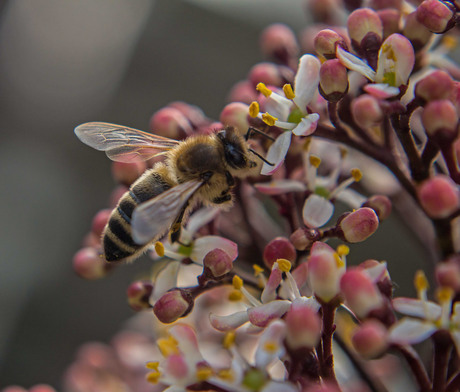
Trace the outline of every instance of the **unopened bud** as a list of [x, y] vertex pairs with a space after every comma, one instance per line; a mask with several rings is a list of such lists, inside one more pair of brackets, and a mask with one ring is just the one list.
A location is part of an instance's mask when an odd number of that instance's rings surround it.
[[431, 217], [441, 219], [449, 216], [459, 208], [459, 194], [458, 185], [454, 183], [450, 177], [443, 175], [437, 175], [426, 180], [420, 184], [417, 190], [417, 194], [421, 204], [426, 213]]
[[417, 20], [422, 24], [428, 29], [434, 33], [442, 33], [454, 26], [454, 20], [453, 22], [454, 14], [452, 9], [443, 2], [438, 0], [424, 0], [418, 7], [416, 11], [417, 15]]
[[151, 306], [149, 300], [153, 290], [153, 284], [149, 281], [135, 281], [128, 287], [127, 292], [128, 302], [131, 308], [137, 311], [150, 308]]
[[382, 297], [379, 291], [365, 272], [360, 268], [352, 267], [345, 272], [340, 281], [340, 287], [341, 291], [344, 296], [346, 303], [355, 314], [360, 318], [366, 318], [371, 311], [381, 308], [384, 302]]
[[398, 33], [400, 30], [399, 26], [401, 17], [401, 13], [397, 10], [392, 8], [386, 8], [376, 12], [381, 20], [383, 28], [383, 37], [385, 38], [394, 33]]
[[190, 104], [182, 101], [175, 101], [168, 104], [168, 107], [176, 109], [182, 114], [193, 127], [197, 128], [202, 126], [206, 124], [208, 120], [204, 113], [202, 109], [195, 105]]
[[105, 262], [104, 260], [99, 254], [95, 248], [87, 247], [80, 250], [74, 255], [73, 260], [73, 266], [74, 270], [80, 277], [91, 280], [98, 279], [105, 277], [110, 269], [112, 268], [112, 265]]
[[337, 59], [331, 59], [333, 60], [328, 60], [321, 65], [320, 72], [320, 93], [325, 99], [331, 102], [336, 102], [343, 98], [348, 90], [348, 76], [346, 67]]
[[151, 131], [158, 135], [174, 139], [182, 139], [193, 131], [190, 123], [180, 110], [172, 107], [166, 107], [159, 110], [151, 116], [149, 127]]
[[213, 277], [219, 277], [231, 271], [233, 267], [233, 263], [231, 257], [223, 250], [217, 248], [207, 253], [203, 260], [204, 266], [209, 269]]
[[227, 126], [232, 126], [237, 129], [240, 135], [244, 135], [247, 131], [249, 127], [248, 116], [249, 105], [239, 102], [233, 102], [226, 105], [222, 111], [220, 115], [220, 122]]
[[308, 269], [310, 285], [315, 295], [323, 301], [328, 302], [332, 300], [339, 292], [339, 282], [344, 270], [344, 268], [336, 253], [327, 249], [322, 250], [312, 251], [308, 261]]
[[301, 302], [294, 302], [284, 318], [287, 330], [286, 333], [286, 340], [287, 344], [291, 349], [306, 348], [313, 348], [318, 344], [321, 334], [322, 323], [316, 311], [310, 306]]
[[388, 9], [394, 9], [398, 11], [402, 10], [402, 6], [403, 0], [372, 0], [369, 2], [369, 6], [373, 9], [377, 10]]
[[438, 286], [443, 287], [448, 287], [452, 289], [456, 293], [460, 293], [460, 256], [456, 256], [446, 261], [441, 263], [436, 264], [435, 275]]
[[39, 384], [34, 386], [29, 389], [29, 392], [56, 392], [56, 390], [52, 387], [48, 385], [44, 384]]
[[405, 37], [409, 39], [413, 46], [415, 51], [422, 49], [430, 40], [433, 34], [431, 31], [418, 21], [417, 16], [417, 12], [415, 11], [406, 17], [405, 22], [403, 29], [403, 33]]
[[387, 337], [388, 333], [387, 330], [383, 324], [376, 320], [371, 319], [363, 322], [353, 334], [352, 339], [353, 346], [358, 353], [365, 359], [373, 359], [378, 357], [383, 354], [387, 347]]
[[365, 129], [368, 129], [380, 123], [383, 119], [383, 112], [380, 106], [379, 102], [376, 98], [368, 94], [364, 94], [352, 100], [351, 109], [353, 117], [358, 125]]
[[167, 324], [171, 323], [182, 317], [185, 317], [192, 309], [194, 304], [193, 299], [189, 291], [182, 289], [174, 289], [169, 291], [159, 298], [153, 308], [154, 313], [161, 322]]
[[285, 82], [279, 71], [278, 66], [272, 63], [265, 62], [254, 65], [250, 70], [248, 78], [251, 82], [254, 89], [259, 83], [263, 83], [266, 85], [276, 86], [281, 87]]
[[292, 263], [294, 263], [297, 256], [296, 251], [293, 245], [287, 238], [281, 237], [277, 237], [268, 243], [264, 249], [263, 258], [265, 264], [270, 270], [277, 259], [286, 259]]
[[340, 221], [339, 226], [342, 231], [342, 236], [345, 241], [352, 243], [362, 242], [372, 235], [378, 228], [379, 224], [379, 220], [374, 210], [366, 207], [362, 207], [348, 214]]
[[459, 120], [456, 108], [450, 100], [444, 99], [438, 100], [429, 102], [424, 108], [422, 114], [422, 122], [426, 132], [429, 137], [439, 144], [445, 145], [450, 143], [458, 137], [458, 120]]
[[231, 88], [227, 101], [232, 102], [239, 102], [244, 103], [249, 105], [252, 102], [256, 100], [258, 95], [252, 83], [248, 80], [244, 80], [237, 83]]
[[298, 55], [299, 47], [294, 33], [291, 28], [281, 23], [277, 23], [269, 26], [261, 33], [260, 44], [263, 54], [269, 58], [274, 60], [279, 63], [289, 65], [290, 61], [291, 60]]
[[336, 32], [330, 29], [324, 29], [317, 33], [314, 39], [314, 44], [315, 50], [319, 55], [323, 56], [327, 59], [335, 59], [336, 47], [338, 44], [342, 47], [346, 48], [345, 39]]
[[374, 195], [369, 198], [365, 203], [363, 203], [362, 207], [368, 207], [374, 210], [376, 213], [380, 222], [388, 218], [390, 214], [392, 209], [392, 205], [391, 201], [387, 196], [383, 195]]
[[354, 46], [360, 48], [363, 44], [366, 45], [366, 42], [372, 41], [380, 43], [383, 36], [383, 28], [381, 20], [376, 12], [369, 8], [359, 8], [350, 14], [347, 21], [347, 26], [348, 32]]
[[112, 176], [118, 183], [129, 187], [132, 183], [138, 179], [141, 174], [145, 171], [147, 167], [145, 162], [139, 162], [126, 163], [124, 162], [112, 162]]
[[291, 242], [297, 250], [301, 251], [306, 249], [312, 245], [316, 241], [320, 240], [320, 234], [318, 230], [314, 229], [310, 229], [301, 227], [296, 230], [291, 234], [290, 239]]
[[92, 221], [91, 230], [92, 233], [98, 237], [100, 237], [102, 234], [105, 227], [106, 226], [112, 212], [112, 210], [110, 209], [104, 209], [97, 212]]
[[440, 70], [436, 70], [425, 76], [425, 77], [418, 81], [415, 87], [415, 96], [421, 98], [426, 102], [437, 100], [441, 100], [450, 98], [453, 93], [454, 84], [452, 79], [449, 74], [444, 71]]

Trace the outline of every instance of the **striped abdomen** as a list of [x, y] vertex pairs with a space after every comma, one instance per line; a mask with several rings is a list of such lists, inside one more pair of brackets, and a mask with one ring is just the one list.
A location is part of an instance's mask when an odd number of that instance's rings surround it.
[[113, 211], [104, 232], [102, 239], [105, 259], [109, 262], [120, 261], [131, 257], [144, 249], [145, 245], [136, 244], [132, 239], [131, 220], [133, 212], [137, 205], [153, 198], [170, 188], [174, 185], [169, 178], [166, 168], [161, 165], [160, 169], [150, 169], [141, 176], [121, 198], [117, 206]]

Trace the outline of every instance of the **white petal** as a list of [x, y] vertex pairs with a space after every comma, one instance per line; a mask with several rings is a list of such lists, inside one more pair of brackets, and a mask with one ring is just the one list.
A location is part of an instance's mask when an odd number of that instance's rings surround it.
[[220, 210], [216, 208], [208, 207], [206, 208], [201, 208], [191, 216], [187, 224], [187, 230], [192, 234], [196, 233], [199, 229], [205, 225], [210, 222], [219, 214]]
[[270, 182], [261, 183], [257, 183], [253, 185], [259, 192], [270, 195], [277, 195], [292, 192], [301, 192], [306, 190], [307, 188], [302, 182], [294, 180], [284, 179], [279, 180], [275, 180]]
[[336, 55], [337, 57], [344, 66], [359, 73], [372, 81], [376, 80], [375, 79], [376, 73], [368, 64], [358, 57], [346, 51], [339, 46], [337, 46]]
[[273, 166], [269, 165], [265, 162], [263, 166], [261, 172], [262, 175], [271, 175], [283, 163], [290, 146], [292, 134], [291, 132], [283, 132], [275, 141], [270, 147], [268, 151], [266, 156], [266, 160], [275, 165]]
[[411, 316], [423, 318], [430, 320], [437, 320], [441, 315], [441, 306], [433, 302], [429, 301], [423, 301], [416, 299], [401, 297], [395, 298], [392, 302], [394, 309], [400, 313]]
[[291, 302], [287, 300], [275, 300], [266, 304], [255, 307], [248, 309], [249, 320], [253, 324], [257, 326], [264, 327], [269, 324], [270, 321], [274, 319], [279, 318], [287, 312], [291, 306]]
[[387, 268], [387, 263], [385, 262], [380, 262], [377, 264], [369, 268], [364, 268], [363, 271], [374, 283], [378, 282], [381, 278], [383, 278], [388, 271]]
[[[258, 346], [256, 350], [255, 357], [256, 367], [260, 368], [264, 368], [270, 364], [274, 360], [280, 357], [284, 354], [284, 350], [283, 341], [285, 336], [286, 326], [283, 320], [275, 320], [267, 327], [260, 337]], [[266, 350], [266, 343], [274, 343], [277, 348], [276, 351]]]
[[177, 286], [177, 278], [179, 270], [180, 265], [180, 261], [169, 261], [164, 268], [160, 271], [155, 279], [154, 289], [150, 298], [150, 302], [152, 305], [165, 293], [170, 289]]
[[277, 93], [273, 92], [267, 99], [264, 106], [265, 111], [275, 117], [284, 122], [288, 118], [291, 108], [293, 105], [292, 101]]
[[331, 217], [334, 211], [334, 205], [328, 200], [316, 194], [312, 194], [306, 199], [303, 209], [303, 220], [306, 226], [310, 228], [315, 228], [320, 227], [327, 223]]
[[353, 209], [357, 209], [361, 207], [361, 205], [368, 199], [362, 195], [358, 192], [354, 190], [349, 188], [346, 188], [336, 194], [336, 199], [346, 204]]
[[379, 84], [368, 84], [363, 87], [364, 90], [369, 94], [379, 99], [386, 99], [392, 97], [397, 96], [400, 92], [399, 88], [391, 86], [387, 84], [381, 83], [377, 83]]
[[296, 75], [294, 85], [295, 97], [293, 100], [301, 111], [305, 112], [308, 104], [312, 101], [318, 88], [319, 80], [319, 73], [321, 65], [320, 61], [313, 55], [306, 54], [301, 57], [299, 61], [299, 66]]
[[235, 260], [238, 255], [238, 247], [236, 243], [225, 238], [218, 236], [204, 236], [197, 239], [194, 243], [193, 249], [190, 257], [192, 260], [201, 264], [206, 254], [215, 249], [221, 249], [229, 255], [232, 260]]
[[423, 322], [419, 320], [410, 318], [404, 318], [394, 325], [390, 330], [389, 337], [389, 341], [393, 343], [404, 344], [413, 344], [418, 343], [426, 339], [432, 335], [437, 329], [433, 323], [427, 322]]
[[249, 319], [247, 311], [241, 311], [225, 316], [221, 316], [210, 313], [209, 317], [211, 325], [216, 329], [223, 332], [230, 331], [235, 329], [247, 322]]
[[292, 131], [296, 136], [308, 136], [312, 134], [313, 134], [317, 127], [317, 124], [319, 120], [320, 116], [316, 113], [312, 113], [302, 118], [300, 122]]

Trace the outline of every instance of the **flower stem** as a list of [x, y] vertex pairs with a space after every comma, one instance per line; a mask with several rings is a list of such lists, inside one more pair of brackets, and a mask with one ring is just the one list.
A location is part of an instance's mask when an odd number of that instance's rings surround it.
[[447, 386], [445, 390], [445, 392], [455, 392], [459, 390], [460, 388], [460, 372], [458, 372], [449, 380]]
[[322, 304], [323, 333], [322, 336], [322, 356], [320, 365], [320, 369], [322, 374], [324, 378], [334, 383], [338, 388], [338, 383], [335, 376], [333, 355], [332, 348], [333, 337], [336, 327], [334, 323], [336, 309], [337, 307], [334, 300], [330, 302]]
[[399, 345], [394, 347], [403, 355], [412, 371], [412, 372], [415, 377], [420, 389], [420, 392], [431, 392], [431, 383], [425, 368], [418, 355], [414, 349], [410, 346], [401, 346]]
[[447, 373], [448, 363], [449, 356], [452, 348], [451, 341], [448, 332], [442, 330], [437, 332], [433, 335], [434, 347], [434, 358], [433, 381], [433, 391], [444, 391], [446, 386]]

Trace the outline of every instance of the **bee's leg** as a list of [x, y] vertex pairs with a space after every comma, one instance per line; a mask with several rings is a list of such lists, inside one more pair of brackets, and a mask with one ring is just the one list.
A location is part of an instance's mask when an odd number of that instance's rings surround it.
[[181, 232], [182, 222], [186, 208], [187, 208], [188, 203], [186, 203], [182, 208], [179, 214], [172, 225], [170, 229], [170, 235], [171, 243], [174, 243], [179, 241], [180, 236]]
[[215, 198], [211, 201], [215, 204], [221, 204], [232, 200], [232, 195], [228, 193], [225, 194], [225, 195]]
[[231, 175], [229, 171], [225, 171], [226, 181], [227, 179], [227, 184], [231, 189], [235, 184], [235, 180], [233, 176]]

